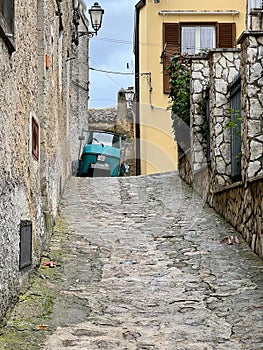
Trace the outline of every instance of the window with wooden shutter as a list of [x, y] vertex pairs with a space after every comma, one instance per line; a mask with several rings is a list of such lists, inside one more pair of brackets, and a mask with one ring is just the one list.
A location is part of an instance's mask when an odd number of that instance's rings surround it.
[[170, 93], [169, 75], [166, 69], [166, 68], [169, 63], [171, 57], [175, 54], [181, 53], [180, 52], [180, 27], [179, 23], [163, 23], [163, 52], [162, 56], [163, 62], [163, 91], [166, 95]]
[[234, 23], [218, 23], [217, 28], [217, 47], [220, 48], [232, 48], [236, 46], [236, 24]]
[[[185, 40], [184, 37], [186, 34], [182, 36], [181, 30], [188, 27], [194, 28], [195, 37], [199, 28], [200, 36], [198, 43], [195, 43], [191, 50], [186, 50], [191, 54], [195, 54], [202, 49], [217, 47], [218, 48], [232, 48], [236, 46], [236, 23], [209, 23], [203, 22], [195, 23], [163, 23], [163, 50], [162, 54], [163, 66], [163, 93], [168, 94], [170, 93], [169, 75], [166, 69], [171, 57], [175, 54], [181, 53], [181, 44], [184, 51], [184, 42], [181, 43], [181, 40]], [[216, 28], [216, 43], [213, 36]], [[204, 35], [206, 36], [206, 40], [202, 40]], [[187, 33], [189, 41], [190, 39]]]

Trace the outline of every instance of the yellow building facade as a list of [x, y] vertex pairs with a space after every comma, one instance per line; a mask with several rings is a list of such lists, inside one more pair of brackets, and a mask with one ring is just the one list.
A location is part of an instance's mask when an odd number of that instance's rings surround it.
[[223, 0], [219, 2], [215, 0], [140, 0], [135, 7], [135, 62], [136, 76], [135, 80], [136, 100], [136, 130], [137, 174], [147, 174], [173, 171], [177, 169], [177, 147], [173, 136], [172, 127], [171, 112], [167, 109], [169, 105], [169, 78], [165, 69], [170, 57], [174, 54], [182, 53], [197, 54], [203, 49], [235, 47], [237, 39], [246, 26], [246, 0]]

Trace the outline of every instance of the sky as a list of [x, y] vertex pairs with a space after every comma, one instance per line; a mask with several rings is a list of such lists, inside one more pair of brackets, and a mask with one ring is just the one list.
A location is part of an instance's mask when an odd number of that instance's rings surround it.
[[[91, 68], [108, 71], [128, 73], [134, 73], [133, 37], [134, 25], [134, 8], [138, 0], [98, 0], [99, 4], [104, 10], [104, 14], [101, 28], [98, 32], [98, 35], [90, 39], [89, 52], [89, 63]], [[122, 88], [127, 88], [134, 85], [134, 75], [129, 75], [111, 74], [90, 70], [90, 91], [89, 108], [94, 108], [117, 107], [117, 93]], [[93, 5], [94, 1], [86, 0], [88, 10]], [[89, 20], [89, 15], [87, 12], [86, 15]], [[129, 70], [127, 67], [127, 62], [129, 65]]]

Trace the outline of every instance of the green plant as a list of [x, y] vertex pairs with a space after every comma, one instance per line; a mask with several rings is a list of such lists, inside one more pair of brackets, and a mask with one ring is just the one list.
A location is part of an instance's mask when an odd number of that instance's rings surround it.
[[172, 111], [171, 116], [173, 123], [173, 128], [175, 139], [179, 145], [183, 149], [187, 149], [190, 145], [190, 134], [189, 130], [190, 122], [190, 77], [189, 58], [185, 56], [179, 55], [181, 56], [173, 56], [167, 68], [170, 78], [169, 82], [170, 84], [170, 91], [169, 98], [171, 99], [171, 103], [169, 107]]
[[241, 137], [241, 129], [240, 125], [241, 121], [241, 111], [237, 109], [236, 110], [231, 108], [227, 110], [228, 117], [232, 118], [231, 119], [225, 126], [226, 130], [228, 128], [233, 129], [237, 136]]
[[169, 98], [171, 99], [171, 103], [170, 107], [174, 115], [177, 115], [183, 121], [188, 125], [190, 124], [190, 75], [189, 62], [188, 58], [181, 56], [175, 56], [171, 58], [169, 65], [168, 64], [167, 68], [169, 72], [170, 80], [169, 79], [170, 85], [170, 91]]

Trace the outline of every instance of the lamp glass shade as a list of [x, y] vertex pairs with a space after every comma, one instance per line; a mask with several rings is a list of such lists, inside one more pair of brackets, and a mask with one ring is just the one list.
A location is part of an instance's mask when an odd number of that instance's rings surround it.
[[92, 27], [96, 33], [100, 28], [102, 23], [102, 19], [104, 12], [104, 10], [99, 5], [96, 1], [89, 11], [91, 22]]
[[128, 102], [132, 102], [134, 97], [134, 92], [133, 88], [128, 88], [125, 92], [126, 101]]

